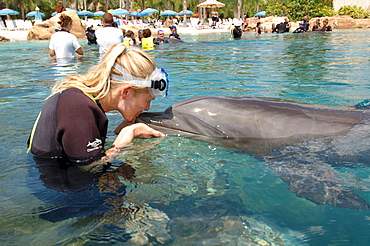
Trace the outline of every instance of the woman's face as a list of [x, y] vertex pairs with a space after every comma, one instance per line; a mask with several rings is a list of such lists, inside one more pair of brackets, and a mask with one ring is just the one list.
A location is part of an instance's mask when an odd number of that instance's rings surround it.
[[149, 92], [136, 92], [132, 89], [130, 89], [124, 101], [124, 106], [119, 108], [119, 110], [123, 117], [128, 121], [133, 121], [138, 115], [144, 111], [148, 111], [150, 109], [150, 105], [151, 101], [155, 99]]

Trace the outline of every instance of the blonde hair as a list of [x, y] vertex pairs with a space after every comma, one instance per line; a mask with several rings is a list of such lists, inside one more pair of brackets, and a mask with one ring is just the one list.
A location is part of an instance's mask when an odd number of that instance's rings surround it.
[[67, 15], [63, 13], [62, 13], [59, 18], [60, 20], [59, 19], [58, 23], [62, 28], [68, 26], [71, 22], [72, 24], [72, 20], [71, 17], [70, 17]]
[[[68, 77], [54, 86], [52, 90], [52, 95], [63, 91], [70, 88], [77, 88], [88, 94], [93, 94], [95, 99], [98, 100], [105, 97], [111, 89], [115, 88], [121, 85], [127, 85], [127, 82], [115, 80], [110, 78], [110, 74], [122, 75], [118, 70], [114, 68], [114, 64], [117, 63], [134, 76], [140, 78], [148, 79], [152, 72], [157, 68], [154, 60], [141, 50], [136, 48], [127, 47], [123, 43], [119, 43], [112, 46], [108, 49], [100, 63], [85, 75], [77, 75]], [[143, 91], [148, 92], [148, 87], [143, 87], [133, 86], [133, 89], [137, 92]]]

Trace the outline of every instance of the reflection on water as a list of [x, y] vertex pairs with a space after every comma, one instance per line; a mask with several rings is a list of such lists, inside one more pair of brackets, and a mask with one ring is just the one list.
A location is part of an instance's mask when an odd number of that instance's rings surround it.
[[[62, 62], [49, 58], [47, 41], [2, 43], [0, 65], [0, 154], [1, 220], [0, 231], [4, 244], [11, 245], [92, 245], [97, 244], [140, 245], [156, 244], [169, 245], [247, 245], [251, 243], [262, 245], [362, 245], [368, 244], [369, 210], [356, 210], [316, 204], [293, 193], [284, 179], [294, 172], [301, 178], [305, 178], [307, 169], [317, 170], [317, 178], [324, 173], [333, 175], [335, 186], [350, 191], [370, 203], [370, 184], [368, 130], [365, 124], [352, 132], [349, 136], [307, 141], [300, 145], [288, 146], [257, 158], [240, 150], [223, 148], [213, 143], [206, 143], [190, 139], [171, 137], [164, 139], [138, 140], [109, 166], [92, 173], [71, 167], [61, 168], [45, 163], [37, 163], [26, 151], [26, 142], [35, 118], [55, 82], [69, 75], [88, 72], [90, 66], [95, 65], [99, 58], [97, 46], [83, 44], [85, 55], [74, 61]], [[333, 106], [356, 104], [369, 96], [370, 60], [368, 54], [370, 42], [368, 30], [337, 30], [330, 34], [269, 34], [263, 35], [245, 34], [240, 40], [231, 40], [228, 33], [205, 35], [181, 35], [186, 43], [159, 46], [148, 52], [170, 74], [171, 86], [168, 99], [159, 98], [152, 103], [152, 111], [160, 111], [177, 102], [191, 97], [203, 95], [250, 96], [272, 97]], [[107, 115], [110, 121], [108, 144], [114, 140], [113, 129], [123, 120], [119, 114], [112, 112]]]

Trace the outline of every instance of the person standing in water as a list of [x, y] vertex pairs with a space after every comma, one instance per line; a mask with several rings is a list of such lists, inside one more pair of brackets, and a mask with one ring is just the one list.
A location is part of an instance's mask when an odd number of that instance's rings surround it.
[[113, 19], [113, 15], [109, 13], [105, 13], [102, 18], [103, 24], [103, 28], [100, 28], [95, 31], [95, 34], [99, 48], [100, 59], [103, 59], [102, 58], [109, 47], [115, 44], [122, 43], [124, 40], [124, 36], [122, 30], [116, 27], [113, 27], [114, 20]]
[[81, 46], [78, 41], [75, 35], [69, 33], [72, 28], [72, 18], [65, 14], [61, 13], [59, 19], [58, 23], [61, 27], [61, 30], [53, 34], [50, 39], [49, 48], [49, 52], [50, 56], [58, 58], [65, 58], [72, 59], [76, 57], [75, 53], [80, 54], [78, 55], [83, 55], [83, 51]]
[[164, 134], [151, 128], [145, 124], [139, 123], [128, 125], [121, 130], [110, 148], [105, 150], [106, 139], [108, 126], [108, 119], [105, 113], [116, 110], [130, 123], [143, 111], [149, 110], [151, 101], [158, 95], [167, 96], [169, 82], [167, 73], [162, 69], [158, 69], [153, 59], [139, 49], [125, 46], [121, 43], [110, 47], [99, 64], [85, 75], [70, 76], [53, 87], [51, 96], [47, 99], [36, 121], [28, 142], [31, 153], [37, 157], [48, 158], [66, 163], [79, 165], [100, 164], [107, 162], [117, 154], [120, 148], [126, 146], [135, 138], [165, 137]]

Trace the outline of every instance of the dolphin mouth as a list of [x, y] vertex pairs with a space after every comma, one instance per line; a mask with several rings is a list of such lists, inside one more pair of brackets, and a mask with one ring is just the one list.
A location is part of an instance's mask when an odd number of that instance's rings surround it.
[[168, 136], [187, 136], [187, 137], [191, 136], [193, 137], [199, 135], [197, 132], [193, 131], [188, 131], [191, 129], [182, 129], [180, 125], [172, 124], [168, 124], [168, 122], [174, 118], [173, 114], [166, 112], [149, 112], [141, 113], [135, 120], [136, 123], [143, 123], [148, 125], [154, 129], [160, 131]]

